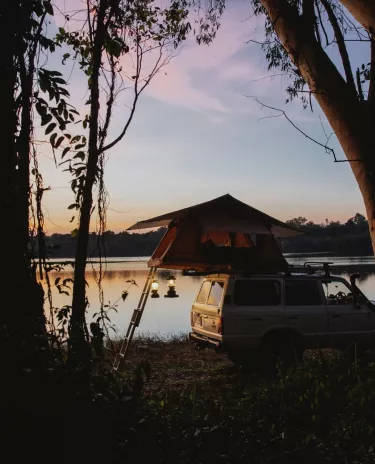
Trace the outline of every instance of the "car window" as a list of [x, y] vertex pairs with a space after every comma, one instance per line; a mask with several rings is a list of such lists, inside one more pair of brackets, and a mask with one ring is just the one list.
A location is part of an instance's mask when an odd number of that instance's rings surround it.
[[331, 305], [334, 304], [353, 304], [353, 295], [349, 287], [342, 282], [343, 281], [338, 281], [326, 279], [322, 281], [323, 285], [324, 292], [326, 297], [327, 304]]
[[269, 280], [248, 280], [243, 279], [235, 282], [233, 297], [234, 304], [238, 306], [270, 306], [279, 305], [281, 302], [281, 287], [279, 281]]
[[220, 304], [222, 297], [224, 286], [224, 282], [220, 281], [213, 281], [212, 284], [207, 303], [209, 305], [213, 305], [217, 306]]
[[289, 306], [303, 306], [322, 305], [322, 301], [321, 296], [319, 289], [318, 282], [314, 280], [297, 280], [293, 281], [289, 280], [285, 280], [285, 304]]
[[210, 289], [211, 283], [211, 281], [204, 281], [202, 285], [199, 293], [196, 300], [197, 303], [201, 303], [203, 304], [205, 303]]

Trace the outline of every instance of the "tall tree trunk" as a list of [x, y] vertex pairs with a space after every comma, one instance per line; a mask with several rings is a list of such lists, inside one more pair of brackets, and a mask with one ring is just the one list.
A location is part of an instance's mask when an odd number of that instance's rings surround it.
[[374, 0], [339, 0], [345, 6], [358, 22], [364, 26], [372, 35], [375, 39], [375, 4]]
[[374, 159], [375, 141], [373, 134], [373, 119], [368, 102], [361, 102], [356, 94], [343, 78], [315, 38], [310, 18], [298, 15], [297, 11], [284, 0], [261, 0], [273, 24], [278, 37], [309, 86], [321, 108], [324, 112], [345, 153], [362, 194], [367, 214], [373, 248], [375, 253], [375, 163]]
[[97, 26], [94, 36], [94, 42], [92, 58], [91, 90], [90, 95], [91, 106], [90, 111], [90, 122], [88, 146], [88, 157], [85, 183], [83, 188], [80, 215], [79, 230], [75, 262], [73, 291], [72, 312], [70, 331], [70, 335], [71, 357], [75, 357], [77, 361], [87, 361], [89, 354], [89, 347], [86, 332], [85, 312], [86, 306], [85, 272], [88, 250], [89, 229], [93, 197], [92, 192], [98, 169], [98, 159], [99, 155], [98, 144], [99, 93], [99, 79], [102, 55], [102, 49], [104, 44], [105, 30], [105, 15], [107, 4], [107, 0], [100, 0], [100, 3], [97, 20]]

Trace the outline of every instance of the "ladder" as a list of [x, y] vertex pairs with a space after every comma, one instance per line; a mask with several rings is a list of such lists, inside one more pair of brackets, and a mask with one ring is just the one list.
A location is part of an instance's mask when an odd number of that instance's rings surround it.
[[144, 286], [138, 305], [136, 309], [134, 309], [132, 317], [128, 327], [124, 341], [123, 341], [119, 352], [116, 356], [112, 369], [112, 371], [118, 371], [121, 364], [124, 360], [129, 349], [135, 330], [139, 325], [146, 303], [150, 292], [152, 283], [156, 272], [157, 267], [151, 267]]

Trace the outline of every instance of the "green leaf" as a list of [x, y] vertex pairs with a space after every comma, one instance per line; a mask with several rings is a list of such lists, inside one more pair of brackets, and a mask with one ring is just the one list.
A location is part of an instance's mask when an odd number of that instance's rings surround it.
[[74, 215], [69, 222], [72, 223], [74, 221], [75, 217]]
[[85, 158], [85, 153], [82, 151], [78, 152], [73, 158], [76, 158], [74, 159], [78, 158], [82, 160], [82, 162]]
[[44, 106], [39, 102], [37, 103], [36, 103], [35, 107], [38, 113], [41, 117], [44, 117], [46, 115], [46, 111], [47, 111], [45, 106]]
[[62, 278], [58, 277], [55, 279], [55, 284], [54, 282], [55, 286], [58, 285], [58, 284], [61, 279]]
[[75, 136], [71, 139], [70, 143], [74, 143], [80, 140], [81, 138], [81, 136], [77, 135]]
[[55, 147], [55, 141], [57, 137], [57, 133], [53, 133], [55, 134], [52, 134], [50, 138], [50, 142], [53, 147]]
[[52, 70], [45, 70], [45, 72], [51, 76], [62, 76], [62, 73], [58, 71]]
[[52, 123], [46, 128], [45, 133], [45, 135], [47, 135], [52, 132], [55, 128], [56, 127], [56, 123]]
[[60, 136], [57, 140], [55, 146], [55, 148], [58, 148], [64, 139], [64, 136]]
[[53, 8], [51, 2], [47, 0], [44, 0], [43, 2], [43, 6], [44, 4], [45, 9], [49, 15], [53, 16], [54, 14]]
[[78, 150], [82, 148], [85, 147], [85, 143], [80, 143], [82, 144], [78, 144], [74, 147], [77, 151]]
[[41, 117], [41, 126], [43, 126], [49, 123], [52, 119], [52, 115], [50, 114], [43, 114]]
[[76, 237], [78, 235], [79, 231], [76, 227], [75, 229], [71, 231], [71, 234], [72, 238]]
[[79, 208], [79, 204], [75, 203], [68, 206], [69, 211], [70, 210], [73, 209], [77, 209]]
[[111, 40], [111, 41], [107, 43], [106, 48], [107, 52], [111, 55], [116, 56], [114, 57], [119, 58], [122, 50], [122, 43], [118, 40]]
[[55, 78], [54, 81], [56, 83], [66, 85], [66, 81], [64, 79], [57, 77], [59, 78]]
[[128, 295], [128, 291], [124, 291], [123, 293], [122, 291], [122, 300], [125, 301], [125, 299], [126, 299]]
[[[64, 35], [65, 33], [65, 29], [61, 27], [59, 27], [59, 29], [58, 29], [60, 34]], [[65, 55], [64, 56], [65, 58]]]
[[63, 151], [61, 157], [62, 158], [69, 152], [70, 148], [71, 147], [65, 147]]

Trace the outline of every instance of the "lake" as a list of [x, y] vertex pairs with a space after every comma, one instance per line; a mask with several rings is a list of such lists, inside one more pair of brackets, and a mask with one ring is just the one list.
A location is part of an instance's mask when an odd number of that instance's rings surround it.
[[[182, 276], [180, 272], [173, 272], [176, 276], [176, 288], [179, 298], [170, 299], [164, 298], [167, 288], [167, 278], [170, 273], [166, 270], [159, 270], [158, 274], [160, 298], [148, 300], [139, 329], [140, 333], [156, 333], [163, 335], [178, 333], [187, 333], [190, 329], [190, 310], [192, 302], [199, 288], [202, 277], [192, 276]], [[108, 258], [109, 263], [105, 267], [105, 275], [103, 281], [104, 296], [106, 304], [112, 305], [120, 298], [117, 304], [117, 313], [111, 310], [110, 314], [111, 320], [120, 336], [127, 329], [133, 310], [137, 305], [148, 273], [147, 256], [137, 258]], [[305, 261], [322, 262], [333, 262], [338, 270], [332, 274], [339, 274], [347, 278], [354, 272], [361, 272], [361, 277], [357, 282], [359, 287], [370, 299], [375, 300], [375, 257], [297, 257], [290, 257], [286, 256], [288, 263], [301, 266]], [[90, 305], [87, 311], [87, 318], [89, 322], [92, 320], [93, 314], [99, 310], [98, 288], [94, 278], [94, 273], [98, 268], [98, 264], [88, 264], [86, 278], [88, 285], [87, 293]], [[71, 304], [71, 297], [63, 294], [59, 294], [56, 289], [53, 293], [53, 301], [54, 307], [60, 307]], [[66, 265], [63, 271], [50, 273], [51, 283], [58, 277], [62, 279], [72, 277], [72, 266]], [[135, 279], [139, 287], [131, 286], [128, 297], [122, 302], [121, 295], [130, 284], [125, 281]]]

